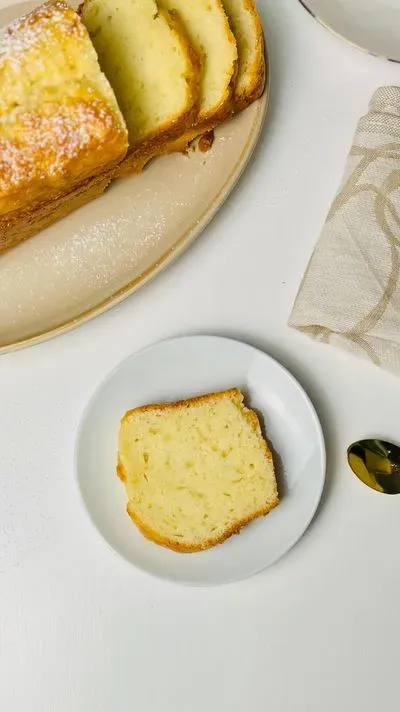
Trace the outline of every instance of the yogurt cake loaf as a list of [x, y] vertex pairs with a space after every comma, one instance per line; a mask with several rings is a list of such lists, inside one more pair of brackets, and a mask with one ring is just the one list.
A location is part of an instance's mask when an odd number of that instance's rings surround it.
[[99, 57], [100, 64], [114, 90], [129, 131], [129, 152], [118, 174], [140, 171], [149, 159], [163, 152], [166, 144], [182, 135], [194, 122], [198, 114], [202, 66], [199, 56], [188, 39], [186, 31], [177, 14], [163, 9], [153, 0], [85, 0], [79, 10]]
[[118, 475], [125, 484], [128, 500], [127, 511], [139, 529], [146, 537], [163, 546], [182, 552], [194, 552], [209, 548], [223, 541], [254, 519], [270, 512], [279, 502], [272, 455], [263, 436], [257, 415], [244, 405], [243, 396], [239, 389], [232, 389], [225, 392], [210, 394], [178, 403], [144, 406], [128, 412], [122, 420], [119, 434]]
[[113, 170], [125, 156], [127, 148], [127, 131], [111, 87], [100, 70], [97, 58], [86, 29], [75, 12], [60, 0], [51, 0], [10, 25], [0, 37], [0, 252], [29, 237], [102, 193], [110, 180]]

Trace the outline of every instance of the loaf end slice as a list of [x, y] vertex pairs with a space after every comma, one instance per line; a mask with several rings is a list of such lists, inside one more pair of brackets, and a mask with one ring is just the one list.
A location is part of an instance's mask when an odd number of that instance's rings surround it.
[[279, 499], [272, 455], [263, 437], [257, 414], [245, 406], [243, 395], [238, 388], [171, 404], [149, 405], [128, 412], [122, 419], [119, 436], [118, 475], [124, 483], [128, 498], [127, 511], [141, 532], [148, 538], [161, 545], [180, 552], [194, 552], [209, 548], [224, 541], [254, 519], [267, 514], [279, 504]]
[[234, 91], [233, 102], [235, 111], [242, 110], [262, 95], [265, 85], [266, 73], [265, 50], [262, 26], [255, 0], [222, 0], [224, 7], [237, 42], [238, 50], [238, 71]]

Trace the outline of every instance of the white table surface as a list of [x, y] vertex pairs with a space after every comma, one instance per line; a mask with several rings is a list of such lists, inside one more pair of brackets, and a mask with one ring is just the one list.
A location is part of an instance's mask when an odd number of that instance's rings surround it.
[[[204, 235], [180, 261], [149, 286], [107, 314], [68, 335], [36, 347], [0, 358], [0, 709], [9, 712], [226, 712], [240, 712], [244, 709], [280, 712], [390, 712], [398, 708], [399, 611], [400, 589], [400, 501], [368, 491], [349, 473], [345, 458], [346, 445], [359, 437], [375, 435], [400, 440], [400, 380], [333, 348], [316, 344], [285, 326], [302, 275], [341, 175], [358, 117], [365, 111], [371, 94], [382, 83], [400, 83], [400, 67], [357, 52], [317, 25], [295, 0], [260, 0], [272, 65], [271, 111], [259, 149], [238, 189]], [[257, 577], [230, 587], [200, 590], [186, 589], [147, 578], [110, 551], [85, 517], [75, 485], [72, 461], [77, 422], [92, 391], [114, 365], [139, 348], [166, 336], [201, 332], [239, 337], [265, 349], [291, 369], [312, 396], [327, 434], [328, 468], [326, 492], [316, 520], [298, 545], [278, 563]]]

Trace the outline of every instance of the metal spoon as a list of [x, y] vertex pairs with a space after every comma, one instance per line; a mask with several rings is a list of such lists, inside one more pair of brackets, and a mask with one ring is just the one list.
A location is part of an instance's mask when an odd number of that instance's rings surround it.
[[351, 468], [357, 477], [365, 484], [376, 491], [388, 494], [400, 494], [400, 447], [391, 443], [376, 439], [365, 439], [352, 444], [348, 449], [348, 461]]

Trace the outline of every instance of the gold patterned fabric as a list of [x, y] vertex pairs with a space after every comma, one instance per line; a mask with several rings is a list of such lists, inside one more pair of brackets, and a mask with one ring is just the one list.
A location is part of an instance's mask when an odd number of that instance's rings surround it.
[[341, 187], [333, 202], [324, 227], [305, 274], [288, 324], [317, 340], [345, 348], [366, 358], [378, 365], [400, 375], [400, 87], [382, 87], [376, 92], [371, 100], [368, 114], [360, 119]]

